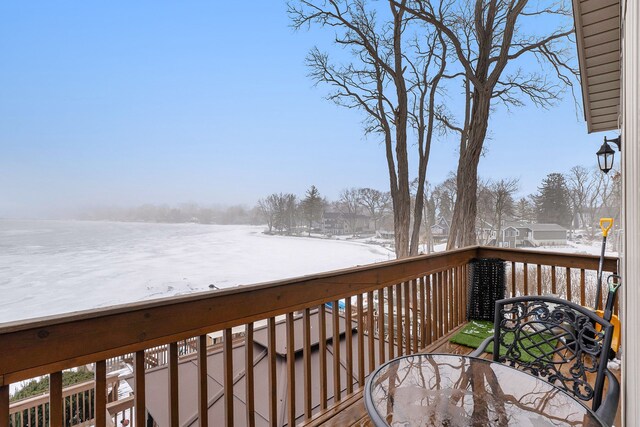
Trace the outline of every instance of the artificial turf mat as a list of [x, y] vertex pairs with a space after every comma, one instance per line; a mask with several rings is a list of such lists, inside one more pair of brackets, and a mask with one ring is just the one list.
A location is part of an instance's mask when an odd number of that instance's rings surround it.
[[[450, 338], [450, 342], [473, 348], [478, 348], [483, 341], [488, 337], [494, 335], [494, 325], [492, 321], [472, 320], [460, 331]], [[529, 363], [542, 356], [544, 352], [551, 352], [557, 343], [557, 340], [551, 340], [551, 345], [544, 342], [544, 338], [550, 339], [550, 336], [544, 337], [540, 334], [533, 334], [528, 339], [536, 343], [540, 343], [538, 347], [531, 348], [526, 351], [522, 350], [520, 360], [525, 363]], [[513, 333], [507, 333], [504, 340], [508, 343], [513, 342]], [[493, 343], [490, 343], [485, 350], [486, 352], [493, 353]], [[506, 353], [506, 347], [501, 347], [500, 354], [503, 355]]]

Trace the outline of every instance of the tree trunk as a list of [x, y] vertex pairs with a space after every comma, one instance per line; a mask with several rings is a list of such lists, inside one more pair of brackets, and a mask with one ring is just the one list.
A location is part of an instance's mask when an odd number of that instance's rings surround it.
[[457, 174], [457, 194], [447, 249], [476, 245], [476, 235], [475, 224], [477, 212], [477, 170], [488, 125], [489, 112], [490, 108], [491, 92], [482, 91], [474, 90], [473, 108], [468, 136], [465, 149], [460, 152]]
[[409, 229], [410, 219], [408, 197], [407, 197], [399, 191], [397, 192], [392, 192], [392, 196], [394, 216], [394, 230], [395, 244], [396, 258], [400, 259], [409, 256]]

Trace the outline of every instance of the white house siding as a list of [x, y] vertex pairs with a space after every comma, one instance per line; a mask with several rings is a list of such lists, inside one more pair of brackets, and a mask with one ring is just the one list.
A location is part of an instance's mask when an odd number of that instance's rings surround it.
[[622, 118], [622, 138], [623, 192], [624, 198], [623, 217], [625, 233], [622, 257], [622, 270], [625, 282], [623, 287], [622, 314], [624, 355], [623, 372], [623, 424], [627, 426], [640, 426], [640, 341], [640, 288], [640, 82], [640, 6], [637, 0], [622, 1]]

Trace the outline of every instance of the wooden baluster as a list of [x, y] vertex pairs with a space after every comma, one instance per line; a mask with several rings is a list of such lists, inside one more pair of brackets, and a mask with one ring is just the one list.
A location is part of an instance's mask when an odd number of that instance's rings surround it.
[[412, 314], [413, 338], [413, 342], [412, 347], [414, 353], [418, 351], [418, 341], [419, 333], [418, 329], [419, 325], [419, 319], [418, 304], [417, 295], [418, 279], [411, 280], [411, 296]]
[[169, 344], [168, 353], [168, 357], [169, 365], [168, 369], [169, 377], [169, 422], [171, 427], [178, 427], [179, 423], [179, 406], [178, 373], [178, 350], [177, 343], [173, 342]]
[[[296, 418], [295, 379], [296, 374], [295, 369], [295, 344], [294, 339], [295, 335], [294, 324], [294, 317], [293, 313], [286, 313], [286, 323], [287, 367], [287, 404], [288, 426], [294, 426]], [[337, 304], [334, 302], [333, 310], [337, 312]]]
[[511, 289], [511, 297], [513, 297], [517, 296], [516, 291], [516, 264], [515, 262], [511, 262]]
[[[95, 403], [94, 407], [95, 421], [95, 427], [106, 427], [106, 406], [107, 400], [106, 393], [107, 389], [106, 378], [106, 360], [102, 360], [95, 363], [95, 390], [94, 395]], [[36, 420], [38, 420], [38, 409], [36, 406], [35, 411]]]
[[[269, 317], [267, 321], [267, 335], [268, 347], [267, 351], [268, 365], [268, 383], [269, 425], [273, 427], [278, 427], [277, 411], [278, 403], [276, 371], [276, 322], [274, 317]], [[323, 350], [323, 354], [326, 358], [326, 354]], [[324, 343], [326, 347], [326, 339]], [[324, 321], [324, 315], [322, 320]], [[323, 327], [325, 326], [323, 321]]]
[[62, 383], [62, 371], [58, 371], [50, 374], [50, 391], [49, 389], [50, 396], [49, 415], [50, 427], [63, 427], [63, 412]]
[[[0, 426], [10, 426], [9, 403], [9, 385], [2, 385], [0, 388]], [[16, 426], [15, 422], [13, 425]]]
[[394, 287], [392, 286], [387, 287], [388, 319], [388, 346], [389, 360], [393, 359], [395, 353], [394, 349], [395, 343], [395, 327], [394, 323], [395, 319], [394, 310]]
[[451, 269], [444, 270], [445, 283], [447, 290], [447, 294], [446, 303], [448, 316], [446, 318], [446, 322], [445, 326], [447, 331], [452, 331], [454, 323], [455, 300], [453, 282], [454, 278]]
[[466, 310], [468, 306], [469, 290], [469, 264], [465, 264], [463, 268], [462, 276], [463, 284], [463, 302], [465, 309], [465, 320], [468, 314]]
[[432, 275], [432, 291], [433, 289], [432, 296], [433, 319], [432, 323], [433, 327], [433, 340], [436, 341], [440, 336], [440, 328], [439, 321], [440, 313], [441, 309], [439, 305], [440, 297], [439, 281], [439, 277], [437, 273]]
[[571, 272], [571, 268], [567, 267], [566, 270], [566, 291], [567, 299], [568, 301], [572, 301], [572, 293]]
[[[340, 321], [338, 301], [337, 300], [332, 302], [332, 320], [333, 332], [332, 336], [333, 358], [332, 356], [333, 364], [334, 404], [341, 400], [341, 382], [340, 345]], [[373, 332], [372, 328], [370, 328], [370, 336]], [[289, 425], [294, 425], [294, 423], [290, 421]]]
[[368, 372], [371, 373], [375, 368], [375, 331], [374, 314], [375, 306], [373, 298], [373, 292], [369, 291], [367, 294], [367, 313], [368, 321], [367, 319], [368, 329], [368, 343], [367, 347], [368, 355]]
[[551, 266], [551, 292], [553, 295], [557, 295], [556, 278], [556, 268], [555, 266]]
[[528, 263], [524, 262], [526, 263], [523, 263], [523, 281], [524, 279], [523, 287], [524, 285], [523, 294], [525, 295], [529, 295], [528, 286]]
[[134, 397], [136, 413], [136, 426], [146, 426], [146, 410], [145, 387], [145, 353], [143, 349], [135, 353], [135, 362], [134, 374], [135, 378], [134, 393]]
[[586, 298], [585, 291], [586, 293], [585, 286], [585, 269], [581, 269], [580, 272], [580, 303], [582, 306], [586, 306]]
[[304, 397], [305, 419], [310, 419], [312, 415], [312, 404], [311, 406], [312, 395], [311, 386], [312, 388], [311, 365], [311, 336], [310, 313], [310, 308], [305, 308], [303, 315], [303, 355], [304, 377]]
[[231, 328], [225, 328], [223, 334], [223, 378], [225, 425], [228, 427], [232, 427], [234, 423], [234, 398], [233, 375], [233, 351], [232, 332]]
[[422, 349], [426, 347], [427, 343], [427, 326], [426, 309], [427, 305], [426, 300], [426, 278], [424, 276], [420, 278], [420, 315], [420, 348]]
[[318, 317], [319, 339], [319, 364], [320, 386], [320, 406], [322, 410], [327, 409], [327, 352], [326, 323], [325, 304], [318, 305]]
[[537, 267], [537, 275], [536, 273], [537, 281], [537, 295], [542, 295], [542, 269], [540, 264], [537, 264], [536, 269]]
[[363, 295], [358, 293], [357, 298], [357, 305], [358, 339], [358, 380], [360, 388], [364, 387], [364, 383], [365, 379], [364, 374], [365, 370], [364, 351], [364, 326], [363, 303]]
[[[208, 427], [208, 396], [207, 353], [207, 335], [199, 335], [197, 347], [198, 355], [198, 417], [200, 427]], [[246, 371], [247, 411], [253, 403], [252, 397], [253, 385], [253, 368], [252, 364], [246, 366]], [[246, 335], [246, 352], [247, 360], [252, 359], [253, 347], [252, 340], [253, 340], [251, 328], [251, 337], [248, 329]]]
[[425, 276], [425, 316], [426, 322], [425, 326], [426, 334], [426, 341], [425, 346], [430, 345], [433, 341], [433, 307], [431, 293], [432, 295], [431, 288], [431, 275]]
[[453, 313], [455, 309], [454, 300], [453, 272], [454, 271], [450, 269], [446, 271], [447, 277], [447, 286], [449, 294], [449, 314], [447, 326], [448, 330], [453, 330]]
[[403, 353], [403, 319], [402, 288], [402, 284], [397, 284], [395, 289], [396, 293], [396, 324], [397, 346], [397, 355], [402, 357]]
[[[346, 367], [347, 389], [347, 394], [353, 393], [353, 385], [354, 381], [353, 368], [353, 329], [352, 314], [351, 297], [347, 297], [345, 300], [345, 313], [346, 331], [345, 335], [346, 341]], [[309, 400], [309, 412], [311, 412], [310, 399]]]
[[446, 271], [442, 271], [441, 273], [440, 287], [442, 291], [441, 293], [442, 321], [442, 335], [445, 335], [448, 331], [448, 322], [449, 308], [448, 306], [449, 302], [449, 298], [447, 282], [447, 276]]
[[444, 326], [445, 312], [445, 303], [444, 280], [444, 276], [441, 270], [438, 274], [438, 281], [439, 303], [439, 336], [442, 337], [445, 332]]
[[452, 295], [452, 329], [458, 326], [459, 322], [459, 306], [460, 302], [459, 300], [458, 267], [456, 266], [450, 270], [451, 283]]
[[458, 281], [458, 293], [459, 299], [458, 307], [459, 311], [458, 316], [458, 324], [462, 324], [466, 319], [466, 307], [464, 303], [464, 290], [463, 283], [464, 285], [463, 276], [464, 267], [461, 264], [456, 270]]
[[404, 332], [405, 350], [405, 354], [412, 354], [411, 341], [411, 323], [410, 300], [410, 285], [409, 281], [403, 283], [404, 306], [403, 309]]
[[384, 363], [386, 359], [385, 358], [385, 308], [384, 288], [382, 288], [377, 290], [378, 302], [378, 342], [379, 346], [378, 351], [378, 359], [380, 364]]

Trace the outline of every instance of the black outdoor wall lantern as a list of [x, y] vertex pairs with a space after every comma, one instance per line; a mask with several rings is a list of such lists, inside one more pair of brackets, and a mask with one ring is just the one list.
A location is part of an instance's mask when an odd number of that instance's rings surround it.
[[600, 170], [606, 174], [613, 168], [614, 158], [615, 152], [608, 143], [613, 143], [617, 146], [619, 151], [621, 150], [621, 137], [619, 136], [613, 139], [609, 139], [605, 136], [603, 145], [600, 148], [597, 153], [598, 163]]

